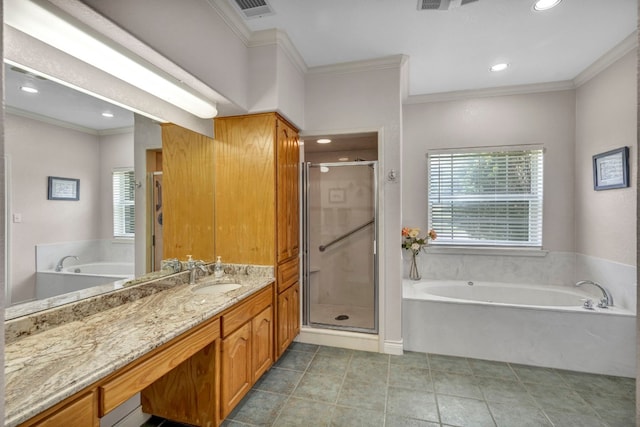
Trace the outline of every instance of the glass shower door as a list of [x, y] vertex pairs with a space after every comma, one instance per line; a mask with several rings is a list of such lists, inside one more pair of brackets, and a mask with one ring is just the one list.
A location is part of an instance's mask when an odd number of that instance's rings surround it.
[[376, 230], [377, 195], [376, 182], [377, 162], [306, 163], [305, 178], [305, 248], [304, 319], [307, 326], [373, 333], [377, 332], [377, 293]]

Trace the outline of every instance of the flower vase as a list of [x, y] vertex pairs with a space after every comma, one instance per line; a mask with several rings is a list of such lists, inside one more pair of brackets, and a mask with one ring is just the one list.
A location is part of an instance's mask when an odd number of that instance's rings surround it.
[[410, 267], [409, 274], [409, 278], [412, 280], [420, 280], [421, 278], [420, 273], [417, 266], [416, 259], [416, 255], [418, 255], [414, 252], [412, 252], [411, 262]]

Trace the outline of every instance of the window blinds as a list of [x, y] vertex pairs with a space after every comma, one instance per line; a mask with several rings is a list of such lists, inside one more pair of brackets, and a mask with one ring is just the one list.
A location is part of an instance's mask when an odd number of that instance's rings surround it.
[[543, 193], [543, 147], [511, 148], [502, 147], [480, 150], [449, 150], [445, 152], [429, 152], [428, 157], [428, 200], [429, 224], [438, 234], [438, 239], [431, 244], [452, 245], [513, 246], [542, 247]]
[[135, 178], [133, 169], [115, 169], [113, 172], [113, 231], [114, 237], [120, 238], [124, 237], [133, 239], [135, 231]]

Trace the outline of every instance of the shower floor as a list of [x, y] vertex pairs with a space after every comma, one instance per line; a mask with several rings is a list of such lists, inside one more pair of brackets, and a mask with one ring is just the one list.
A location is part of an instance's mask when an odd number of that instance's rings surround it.
[[[346, 327], [369, 329], [373, 330], [375, 328], [374, 319], [374, 311], [373, 307], [363, 307], [347, 305], [325, 304], [311, 304], [310, 311], [310, 323], [316, 323]], [[348, 319], [342, 320], [336, 320], [336, 317], [344, 315], [348, 316]]]

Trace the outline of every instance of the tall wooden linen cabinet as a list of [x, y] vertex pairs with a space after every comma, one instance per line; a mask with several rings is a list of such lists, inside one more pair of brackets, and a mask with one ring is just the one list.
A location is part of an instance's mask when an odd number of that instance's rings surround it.
[[279, 357], [300, 331], [299, 243], [299, 154], [298, 131], [277, 113], [262, 113], [249, 115], [218, 118], [214, 120], [215, 143], [215, 256], [221, 256], [224, 262], [247, 264], [273, 265], [276, 271], [275, 332], [275, 359]]

